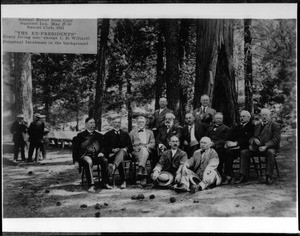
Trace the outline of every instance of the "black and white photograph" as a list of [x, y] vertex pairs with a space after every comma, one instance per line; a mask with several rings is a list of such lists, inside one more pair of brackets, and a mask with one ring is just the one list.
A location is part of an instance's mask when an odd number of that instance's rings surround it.
[[224, 233], [299, 233], [298, 192], [297, 115], [297, 3], [181, 3], [175, 2], [159, 3], [120, 3], [109, 4], [104, 1], [40, 1], [20, 1], [4, 1], [1, 7], [2, 167], [2, 225], [4, 234], [43, 233], [163, 232]]

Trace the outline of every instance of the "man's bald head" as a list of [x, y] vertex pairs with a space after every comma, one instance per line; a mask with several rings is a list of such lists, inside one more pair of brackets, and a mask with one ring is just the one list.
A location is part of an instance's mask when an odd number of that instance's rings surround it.
[[206, 150], [212, 146], [212, 142], [210, 138], [205, 136], [201, 138], [200, 143], [200, 149]]
[[270, 110], [266, 108], [262, 108], [261, 111], [260, 115], [261, 115], [262, 122], [266, 123], [267, 122], [271, 119], [271, 112]]

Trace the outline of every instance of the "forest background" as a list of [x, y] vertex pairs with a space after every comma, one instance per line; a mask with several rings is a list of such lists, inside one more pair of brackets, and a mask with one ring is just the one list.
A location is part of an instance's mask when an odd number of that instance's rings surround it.
[[[166, 96], [169, 103], [168, 107], [173, 110], [181, 125], [184, 123], [184, 114], [192, 109], [200, 106], [200, 96], [205, 93], [210, 96], [213, 109], [224, 113], [224, 123], [232, 127], [238, 122], [240, 109], [247, 109], [254, 115], [258, 114], [260, 108], [267, 107], [271, 109], [273, 118], [285, 126], [291, 124], [295, 126], [296, 116], [296, 19], [291, 19], [168, 19], [98, 19], [98, 55], [79, 54], [21, 53], [3, 53], [3, 118], [5, 124], [11, 123], [18, 114], [23, 113], [27, 122], [31, 122], [36, 112], [46, 115], [46, 123], [51, 130], [81, 130], [84, 126], [84, 118], [88, 115], [95, 117], [98, 129], [107, 130], [111, 113], [118, 113], [124, 117], [124, 125], [127, 130], [132, 130], [132, 120], [141, 114], [148, 116], [157, 109], [159, 97]], [[4, 126], [4, 134], [8, 132], [8, 126]]]

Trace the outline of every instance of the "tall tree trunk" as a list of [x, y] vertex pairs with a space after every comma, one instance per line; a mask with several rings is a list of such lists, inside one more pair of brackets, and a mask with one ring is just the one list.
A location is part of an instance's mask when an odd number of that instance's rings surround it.
[[196, 63], [195, 84], [193, 104], [194, 109], [201, 106], [200, 99], [202, 94], [208, 94], [211, 99], [213, 86], [214, 77], [214, 73], [216, 68], [217, 55], [217, 31], [219, 20], [215, 19], [197, 19], [196, 40]]
[[218, 29], [217, 39], [218, 51], [218, 57], [215, 78], [215, 83], [213, 91], [213, 95], [212, 106], [218, 111], [222, 112], [224, 116], [224, 123], [229, 126], [236, 125], [238, 117], [237, 94], [235, 86], [235, 82], [233, 62], [233, 20], [227, 20], [223, 19], [219, 20]]
[[49, 112], [51, 102], [50, 99], [50, 88], [48, 82], [48, 68], [45, 68], [45, 76], [43, 86], [43, 99], [45, 106], [45, 112], [46, 118], [45, 118], [48, 123], [50, 120], [50, 116], [49, 118], [50, 112], [50, 110]]
[[130, 78], [128, 74], [127, 75], [127, 71], [125, 74], [127, 83], [127, 91], [126, 95], [127, 93], [126, 105], [128, 113], [128, 131], [129, 133], [132, 129], [132, 116], [131, 99], [131, 87]]
[[179, 85], [179, 43], [178, 39], [179, 27], [177, 19], [168, 19], [164, 21], [165, 25], [165, 31], [164, 29], [165, 34], [166, 48], [166, 77], [167, 93], [168, 107], [173, 110], [176, 117], [180, 116]]
[[159, 100], [163, 93], [164, 87], [164, 80], [163, 76], [164, 72], [164, 63], [163, 59], [164, 53], [163, 34], [162, 36], [163, 29], [163, 25], [161, 21], [159, 21], [159, 25], [158, 40], [156, 47], [157, 58], [156, 61], [156, 70], [157, 72], [155, 86], [155, 109], [159, 109]]
[[[110, 21], [109, 19], [103, 19], [102, 22], [101, 27], [100, 46], [98, 46], [97, 59], [98, 60], [97, 75], [96, 89], [95, 100], [94, 109], [95, 115], [94, 115], [96, 122], [96, 127], [100, 130], [101, 130], [102, 124], [102, 116], [103, 96], [103, 92], [105, 77], [105, 65], [106, 57], [107, 43], [109, 31], [109, 27]], [[100, 23], [98, 23], [98, 30], [100, 27]]]
[[[179, 66], [181, 70], [184, 64], [184, 60], [187, 56], [188, 41], [189, 36], [190, 20], [188, 19], [181, 19], [180, 29], [179, 34]], [[179, 123], [183, 125], [185, 117], [185, 108], [187, 105], [188, 99], [187, 88], [182, 85], [182, 83], [181, 82], [179, 91], [180, 95], [180, 108]]]
[[16, 86], [15, 89], [15, 108], [16, 114], [21, 113], [25, 114], [24, 115], [24, 120], [26, 120], [29, 124], [33, 119], [33, 115], [32, 92], [32, 75], [31, 58], [31, 54], [29, 53], [14, 53], [14, 66]]
[[245, 109], [249, 111], [249, 112], [253, 114], [253, 87], [252, 68], [252, 48], [251, 44], [252, 40], [251, 33], [251, 19], [244, 19], [244, 57], [245, 85]]

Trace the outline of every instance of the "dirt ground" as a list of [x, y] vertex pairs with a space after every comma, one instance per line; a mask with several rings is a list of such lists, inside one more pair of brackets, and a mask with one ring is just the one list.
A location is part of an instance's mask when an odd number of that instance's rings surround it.
[[[37, 164], [17, 163], [12, 162], [13, 154], [3, 154], [3, 218], [73, 217], [96, 217], [95, 213], [102, 217], [181, 217], [186, 216], [209, 217], [238, 217], [242, 216], [255, 217], [259, 216], [266, 217], [296, 217], [296, 149], [295, 130], [288, 130], [282, 134], [281, 150], [277, 157], [280, 173], [280, 177], [269, 187], [256, 177], [255, 172], [251, 173], [252, 179], [245, 184], [221, 186], [193, 194], [187, 193], [177, 193], [171, 190], [151, 190], [150, 185], [144, 188], [138, 185], [129, 185], [127, 189], [122, 190], [118, 186], [111, 190], [96, 189], [96, 193], [89, 193], [81, 185], [81, 176], [78, 172], [77, 166], [72, 164], [71, 149], [48, 149], [47, 159]], [[131, 196], [143, 193], [146, 198], [142, 200], [132, 200]], [[172, 204], [169, 197], [175, 197], [176, 201]], [[154, 199], [148, 198], [152, 194], [156, 195]], [[99, 209], [94, 208], [99, 202]]]

